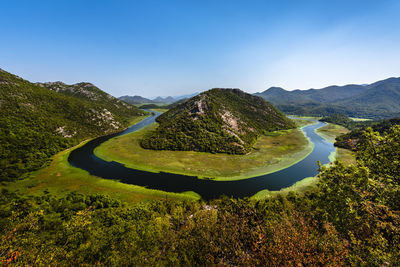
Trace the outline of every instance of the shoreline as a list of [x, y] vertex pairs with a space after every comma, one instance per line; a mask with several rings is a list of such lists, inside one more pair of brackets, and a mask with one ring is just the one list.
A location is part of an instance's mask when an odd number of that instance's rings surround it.
[[[273, 173], [287, 168], [305, 159], [314, 149], [314, 145], [304, 132], [303, 128], [316, 124], [316, 122], [313, 122], [298, 128], [307, 141], [307, 143], [303, 149], [292, 154], [289, 156], [298, 155], [294, 160], [287, 160], [291, 157], [286, 158], [287, 163], [283, 165], [278, 164], [282, 161], [267, 166], [254, 169], [249, 169], [245, 174], [229, 176], [213, 175], [213, 178], [209, 178], [210, 175], [202, 175], [197, 171], [188, 171], [172, 170], [143, 164], [131, 163], [126, 160], [114, 156], [110, 156], [104, 152], [107, 149], [101, 146], [113, 140], [114, 138], [111, 139], [99, 146], [94, 150], [94, 154], [98, 157], [109, 162], [114, 161], [123, 164], [125, 167], [138, 170], [156, 173], [160, 173], [161, 172], [198, 177], [198, 179], [201, 179], [217, 181], [234, 181], [248, 179]], [[141, 134], [141, 132], [146, 131], [150, 125], [131, 133]], [[195, 152], [193, 153], [210, 154], [205, 152]], [[122, 137], [120, 136], [115, 138]], [[284, 161], [285, 157], [283, 157]]]

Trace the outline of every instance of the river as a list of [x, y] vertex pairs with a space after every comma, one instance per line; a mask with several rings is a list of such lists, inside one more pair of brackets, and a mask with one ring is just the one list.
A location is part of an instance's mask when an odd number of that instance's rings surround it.
[[156, 113], [149, 117], [121, 132], [97, 138], [90, 141], [84, 145], [72, 151], [69, 156], [68, 161], [73, 166], [87, 171], [92, 175], [107, 179], [113, 179], [124, 183], [142, 186], [147, 188], [179, 193], [187, 191], [193, 191], [199, 194], [202, 198], [207, 200], [219, 197], [225, 195], [237, 198], [249, 197], [262, 190], [267, 189], [273, 191], [288, 187], [305, 178], [317, 175], [318, 171], [317, 160], [324, 164], [329, 163], [329, 156], [335, 149], [332, 143], [328, 142], [314, 131], [326, 124], [321, 122], [304, 127], [303, 130], [310, 141], [314, 143], [314, 149], [305, 159], [285, 169], [276, 172], [247, 179], [234, 181], [218, 181], [199, 179], [196, 177], [161, 172], [157, 173], [142, 171], [129, 168], [118, 162], [108, 162], [98, 157], [94, 153], [94, 149], [102, 143], [114, 137], [132, 132], [151, 124], [160, 113]]

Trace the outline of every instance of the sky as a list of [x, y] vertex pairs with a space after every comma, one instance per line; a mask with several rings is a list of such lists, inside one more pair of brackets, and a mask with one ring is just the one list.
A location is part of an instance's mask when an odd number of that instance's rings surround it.
[[185, 0], [142, 1], [38, 0], [0, 0], [0, 68], [34, 82], [61, 81], [67, 83], [90, 82], [114, 96], [137, 95], [148, 97], [188, 94], [214, 88], [238, 88], [251, 93], [263, 91], [272, 86], [278, 86], [289, 90], [315, 88], [320, 88], [331, 85], [364, 84], [387, 78], [400, 76], [400, 1], [378, 0], [313, 1], [309, 0], [241, 0]]

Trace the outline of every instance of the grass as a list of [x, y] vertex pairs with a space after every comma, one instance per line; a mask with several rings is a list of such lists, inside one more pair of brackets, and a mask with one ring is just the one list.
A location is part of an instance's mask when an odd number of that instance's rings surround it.
[[168, 111], [168, 109], [160, 108], [152, 108], [151, 111], [159, 112], [163, 113], [167, 111]]
[[244, 179], [274, 172], [288, 167], [305, 158], [312, 150], [313, 146], [300, 129], [273, 132], [268, 136], [261, 136], [254, 146], [253, 151], [246, 155], [210, 154], [210, 153], [187, 151], [159, 151], [144, 149], [140, 146], [139, 141], [146, 132], [156, 128], [158, 124], [153, 124], [138, 131], [111, 139], [101, 145], [95, 149], [95, 154], [102, 159], [109, 161], [116, 161], [121, 163], [130, 168], [154, 172], [167, 172], [223, 181]]
[[[344, 134], [349, 132], [349, 130], [342, 126], [328, 123], [328, 124], [318, 129], [317, 128], [317, 133], [330, 142], [334, 143], [335, 142], [335, 138], [339, 135]], [[336, 147], [335, 152], [329, 156], [331, 161], [338, 160], [342, 161], [345, 164], [354, 164], [355, 162], [354, 152], [350, 150], [345, 149]]]
[[313, 116], [309, 116], [293, 115], [289, 115], [287, 116], [295, 118], [298, 119], [296, 118], [305, 119], [311, 119], [318, 120], [322, 118], [322, 117]]
[[286, 188], [284, 188], [278, 191], [274, 191], [264, 190], [258, 192], [250, 198], [256, 200], [260, 200], [280, 195], [285, 196], [289, 194], [291, 192], [295, 192], [301, 194], [316, 188], [317, 180], [318, 182], [318, 177], [307, 177], [297, 182], [291, 186]]
[[[285, 196], [291, 192], [302, 193], [315, 189], [319, 177], [309, 177], [301, 180], [289, 187], [276, 191], [263, 190], [258, 192], [250, 198], [256, 200], [264, 199], [276, 196], [281, 195]], [[349, 130], [341, 126], [333, 124], [328, 123], [328, 124], [316, 130], [317, 133], [325, 139], [330, 142], [335, 142], [335, 138], [339, 135], [349, 132]], [[355, 162], [354, 152], [346, 149], [336, 147], [335, 152], [331, 153], [329, 157], [330, 161], [332, 162], [336, 160], [339, 160], [346, 164], [354, 164]]]
[[[91, 175], [87, 172], [81, 169], [73, 167], [68, 163], [68, 157], [71, 151], [76, 148], [85, 144], [88, 140], [79, 145], [54, 155], [53, 160], [49, 166], [35, 172], [31, 174], [29, 178], [14, 182], [4, 183], [1, 187], [28, 195], [40, 195], [46, 192], [50, 192], [58, 196], [63, 196], [72, 191], [85, 194], [105, 194], [128, 203], [130, 202], [145, 201], [159, 199], [190, 199], [195, 200], [201, 197], [194, 192], [174, 193], [166, 192], [158, 190], [149, 189], [139, 186], [126, 184], [112, 180], [104, 179]], [[140, 121], [145, 116], [134, 119], [132, 122]]]
[[372, 119], [358, 118], [349, 117], [351, 118], [349, 119], [353, 119], [351, 120], [359, 122], [364, 121], [371, 121]]

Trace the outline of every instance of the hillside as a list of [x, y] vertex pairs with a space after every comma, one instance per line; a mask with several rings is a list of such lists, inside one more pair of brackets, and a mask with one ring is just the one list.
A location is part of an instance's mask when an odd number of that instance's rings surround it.
[[349, 116], [354, 117], [377, 118], [388, 118], [400, 115], [400, 78], [390, 78], [368, 85], [356, 85], [334, 86], [318, 89], [301, 90], [287, 91], [281, 88], [272, 87], [263, 92], [254, 94], [268, 100], [275, 105], [281, 110], [287, 113], [303, 115], [328, 116], [337, 113], [344, 113]]
[[[0, 170], [1, 168], [0, 180], [12, 180], [27, 172], [38, 169], [45, 164], [49, 157], [61, 150], [76, 144], [85, 139], [121, 130], [128, 126], [129, 120], [144, 113], [137, 108], [112, 97], [91, 84], [83, 83], [70, 86], [60, 83], [35, 84], [0, 69]], [[50, 86], [53, 90], [46, 88]]]
[[264, 133], [270, 131], [294, 128], [295, 124], [270, 104], [261, 98], [247, 94], [238, 89], [212, 89], [192, 98], [185, 102], [171, 109], [157, 118], [159, 127], [141, 140], [141, 147], [158, 150], [173, 150], [200, 151], [216, 153], [221, 153], [244, 154], [249, 152], [259, 135]]
[[366, 130], [369, 127], [371, 127], [373, 131], [377, 132], [382, 135], [386, 135], [393, 126], [400, 125], [400, 118], [393, 118], [389, 119], [376, 121], [352, 122], [345, 123], [345, 121], [332, 122], [335, 123], [344, 125], [351, 130], [350, 132], [339, 136], [336, 139], [335, 146], [339, 147], [353, 150], [357, 150], [358, 144], [360, 140], [362, 140]]
[[44, 83], [36, 83], [41, 86], [62, 94], [90, 102], [92, 104], [96, 104], [103, 107], [113, 114], [119, 117], [127, 117], [132, 116], [132, 111], [135, 113], [139, 112], [137, 108], [126, 102], [122, 100], [118, 99], [103, 91], [94, 85], [90, 83], [81, 82], [76, 84], [68, 85], [62, 82], [48, 82]]

